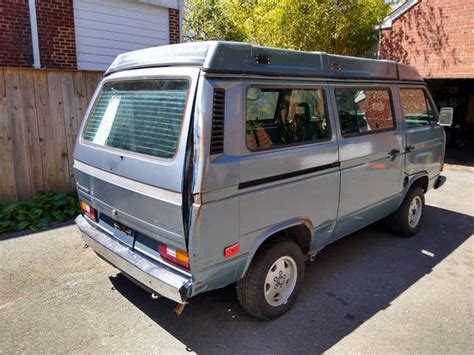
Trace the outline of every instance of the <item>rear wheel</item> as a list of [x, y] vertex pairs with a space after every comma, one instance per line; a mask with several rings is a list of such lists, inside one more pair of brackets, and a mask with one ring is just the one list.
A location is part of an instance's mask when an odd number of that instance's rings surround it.
[[281, 240], [269, 245], [266, 248], [258, 252], [251, 264], [244, 278], [239, 281], [237, 287], [237, 293], [239, 301], [243, 308], [251, 315], [257, 318], [264, 319], [272, 319], [280, 316], [286, 312], [292, 306], [301, 287], [304, 274], [304, 256], [299, 246], [294, 242], [287, 240]]
[[398, 210], [391, 216], [391, 229], [397, 234], [403, 237], [409, 237], [417, 233], [421, 226], [422, 219], [425, 203], [423, 190], [418, 186], [413, 186], [410, 190]]

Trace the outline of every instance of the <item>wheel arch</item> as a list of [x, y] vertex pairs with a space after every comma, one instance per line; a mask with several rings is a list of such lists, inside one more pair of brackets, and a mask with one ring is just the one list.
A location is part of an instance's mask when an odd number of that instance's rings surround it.
[[418, 186], [422, 188], [425, 193], [428, 191], [429, 183], [429, 177], [427, 172], [426, 171], [422, 171], [415, 174], [411, 175], [405, 177], [405, 186], [402, 197], [400, 200], [397, 209], [402, 204], [407, 194], [413, 186]]
[[262, 231], [255, 240], [249, 252], [245, 266], [241, 274], [238, 278], [239, 279], [243, 277], [247, 271], [257, 252], [263, 248], [268, 244], [279, 238], [285, 238], [294, 241], [298, 244], [305, 255], [309, 253], [314, 236], [314, 227], [310, 219], [305, 217], [298, 217], [270, 226]]

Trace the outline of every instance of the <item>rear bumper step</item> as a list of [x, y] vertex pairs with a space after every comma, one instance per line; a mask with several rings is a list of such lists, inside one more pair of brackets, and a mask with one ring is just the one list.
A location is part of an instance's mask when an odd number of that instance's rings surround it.
[[123, 272], [140, 283], [147, 289], [151, 290], [163, 296], [179, 303], [185, 303], [191, 283], [191, 279], [163, 265], [157, 264], [131, 250], [106, 233], [96, 228], [80, 214], [75, 221], [81, 232], [84, 242], [90, 246], [98, 255]]

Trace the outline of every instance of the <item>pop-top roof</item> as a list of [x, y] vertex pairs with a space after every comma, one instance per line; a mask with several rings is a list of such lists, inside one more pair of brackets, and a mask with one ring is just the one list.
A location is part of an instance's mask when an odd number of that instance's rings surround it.
[[411, 80], [419, 81], [423, 79], [415, 68], [392, 61], [361, 58], [328, 54], [323, 52], [309, 52], [272, 48], [252, 45], [247, 43], [216, 41], [193, 42], [149, 48], [121, 54], [116, 58], [107, 71], [106, 75], [115, 72], [129, 69], [178, 65], [199, 66], [204, 72], [270, 75], [277, 76], [290, 76], [336, 78], [377, 79], [388, 80]]

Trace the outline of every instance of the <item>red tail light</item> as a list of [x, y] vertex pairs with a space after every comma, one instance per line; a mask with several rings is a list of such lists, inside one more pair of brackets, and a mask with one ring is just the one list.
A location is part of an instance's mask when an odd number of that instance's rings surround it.
[[82, 213], [86, 216], [88, 217], [95, 222], [97, 221], [97, 214], [95, 209], [87, 204], [87, 202], [83, 201], [81, 201], [81, 205]]
[[161, 243], [160, 243], [158, 247], [158, 250], [162, 258], [175, 264], [185, 268], [190, 269], [189, 258], [188, 254], [184, 251], [180, 249], [174, 248]]

